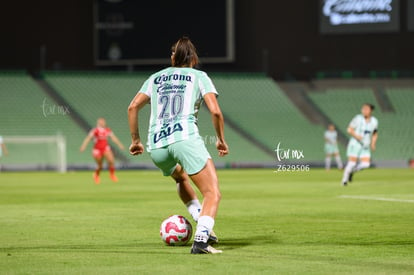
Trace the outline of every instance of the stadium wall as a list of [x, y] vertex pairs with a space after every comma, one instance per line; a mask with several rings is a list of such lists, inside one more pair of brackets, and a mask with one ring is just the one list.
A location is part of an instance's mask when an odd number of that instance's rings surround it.
[[[368, 71], [373, 70], [412, 70], [411, 56], [414, 43], [411, 33], [405, 30], [403, 24], [407, 18], [406, 10], [407, 0], [401, 0], [401, 31], [393, 33], [331, 35], [321, 35], [318, 30], [318, 1], [301, 0], [291, 1], [264, 1], [236, 0], [235, 5], [235, 29], [236, 61], [232, 64], [205, 65], [206, 70], [264, 71], [276, 79], [295, 78], [309, 78], [319, 71], [346, 70]], [[46, 54], [44, 69], [93, 69], [93, 27], [92, 8], [93, 0], [76, 0], [63, 2], [48, 0], [38, 2], [29, 1], [22, 4], [18, 1], [5, 1], [2, 5], [2, 10], [6, 11], [2, 17], [4, 23], [0, 25], [2, 35], [6, 40], [1, 46], [0, 56], [1, 62], [0, 69], [27, 69], [35, 72], [41, 67], [40, 54], [42, 47]], [[201, 9], [204, 3], [194, 2], [194, 10]], [[166, 45], [166, 56], [170, 46]]]

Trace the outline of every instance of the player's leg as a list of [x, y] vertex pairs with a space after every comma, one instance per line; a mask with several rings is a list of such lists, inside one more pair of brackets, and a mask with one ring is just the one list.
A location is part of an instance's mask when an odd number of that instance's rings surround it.
[[106, 161], [107, 159], [109, 171], [110, 173], [110, 177], [113, 182], [117, 182], [118, 180], [118, 179], [115, 174], [115, 158], [113, 153], [111, 149], [106, 149], [104, 154]]
[[194, 244], [191, 252], [195, 254], [202, 253], [221, 253], [221, 250], [216, 250], [209, 246], [208, 243], [214, 226], [219, 204], [221, 199], [221, 195], [217, 176], [213, 161], [209, 158], [206, 165], [199, 173], [191, 175], [190, 176], [193, 181], [203, 195], [203, 201], [202, 208], [196, 229], [194, 240]]
[[173, 173], [171, 176], [175, 181], [177, 185], [177, 191], [179, 196], [182, 201], [186, 206], [190, 214], [197, 223], [200, 213], [201, 209], [201, 205], [199, 201], [195, 192], [190, 183], [190, 179], [189, 177], [182, 167], [182, 166], [177, 164]]
[[352, 176], [353, 170], [356, 166], [357, 161], [357, 157], [353, 156], [349, 156], [348, 159], [347, 166], [346, 164], [343, 174], [342, 183], [343, 187], [347, 185], [349, 181], [352, 181]]
[[343, 169], [343, 164], [338, 150], [334, 155], [338, 170], [339, 169]]
[[347, 185], [349, 181], [352, 181], [352, 174], [357, 162], [358, 157], [362, 148], [360, 144], [352, 143], [351, 142], [348, 144], [347, 151], [348, 161], [343, 173], [342, 183], [343, 187]]
[[353, 175], [357, 172], [370, 167], [370, 161], [371, 153], [369, 148], [362, 148], [359, 154], [359, 161], [358, 163], [353, 169], [349, 176], [349, 181], [352, 181], [353, 179]]
[[169, 150], [171, 154], [180, 164], [200, 191], [203, 197], [203, 202], [195, 233], [194, 242], [191, 253], [195, 254], [204, 253], [220, 253], [221, 251], [215, 249], [208, 245], [214, 225], [218, 207], [221, 197], [215, 168], [210, 156], [201, 137], [199, 137], [175, 143], [169, 146]]
[[100, 182], [100, 173], [102, 169], [103, 163], [103, 157], [101, 152], [99, 151], [101, 150], [94, 149], [93, 152], [93, 156], [95, 161], [97, 165], [96, 169], [93, 175], [94, 180], [96, 184], [99, 184]]
[[330, 154], [326, 154], [325, 161], [325, 168], [326, 170], [330, 170], [331, 164], [331, 159], [332, 155]]
[[354, 172], [358, 172], [359, 171], [370, 167], [370, 157], [362, 157], [361, 156], [360, 161], [356, 167], [354, 168]]

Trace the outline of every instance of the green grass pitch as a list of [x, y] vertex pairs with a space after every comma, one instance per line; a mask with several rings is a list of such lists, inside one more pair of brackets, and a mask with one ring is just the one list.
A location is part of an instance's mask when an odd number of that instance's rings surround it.
[[102, 183], [96, 186], [92, 182], [91, 172], [71, 172], [66, 174], [48, 173], [0, 173], [0, 274], [360, 274], [414, 274], [414, 170], [402, 169], [371, 169], [355, 175], [354, 183], [347, 187], [340, 186], [341, 172], [312, 169], [308, 172], [283, 172], [275, 173], [271, 170], [220, 170], [219, 176], [223, 196], [215, 229], [221, 241], [217, 248], [224, 250], [222, 255], [189, 255], [190, 247], [166, 247], [159, 238], [159, 227], [162, 220], [172, 214], [180, 214], [191, 218], [176, 195], [174, 183], [157, 171], [118, 171], [119, 183], [111, 183], [105, 171], [102, 176]]

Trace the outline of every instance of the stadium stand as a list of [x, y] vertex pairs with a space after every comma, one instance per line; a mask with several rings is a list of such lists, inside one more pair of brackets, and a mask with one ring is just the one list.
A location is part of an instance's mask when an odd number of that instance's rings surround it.
[[[94, 127], [97, 117], [105, 117], [109, 125], [126, 147], [130, 141], [126, 112], [128, 104], [150, 73], [100, 72], [44, 72], [41, 80], [35, 79], [23, 72], [0, 72], [0, 92], [2, 96], [0, 103], [0, 111], [1, 121], [0, 134], [4, 136], [19, 135], [53, 135], [60, 133], [66, 137], [68, 165], [94, 165], [89, 152], [79, 153], [79, 147], [88, 130]], [[299, 160], [305, 163], [323, 162], [323, 126], [311, 122], [312, 118], [306, 117], [291, 100], [278, 84], [271, 79], [261, 74], [223, 73], [209, 73], [219, 92], [219, 99], [226, 121], [226, 132], [231, 154], [225, 158], [218, 158], [215, 149], [215, 135], [207, 108], [201, 108], [199, 118], [200, 133], [215, 161], [222, 167], [253, 165], [258, 163], [277, 164], [275, 150], [279, 142], [284, 149], [303, 151], [304, 158]], [[339, 131], [346, 133], [347, 125], [354, 115], [360, 112], [360, 105], [365, 102], [372, 102], [378, 106], [374, 114], [379, 120], [380, 137], [377, 151], [373, 158], [377, 160], [407, 160], [414, 157], [414, 148], [411, 144], [414, 133], [412, 129], [414, 90], [410, 85], [399, 88], [398, 84], [383, 85], [386, 102], [390, 109], [382, 110], [375, 93], [375, 85], [349, 80], [352, 85], [343, 85], [337, 82], [328, 81], [323, 85], [318, 84], [305, 90], [304, 94], [315, 110], [337, 125]], [[148, 153], [138, 157], [130, 157], [127, 151], [119, 152], [125, 165], [129, 164], [153, 167]], [[16, 145], [10, 145], [9, 162], [24, 163], [26, 158], [39, 158], [42, 163], [48, 157], [20, 153]], [[142, 138], [146, 140], [149, 109], [145, 107], [140, 117]], [[42, 81], [48, 85], [57, 97], [53, 96], [42, 87]], [[341, 154], [345, 157], [345, 144], [340, 144]], [[67, 109], [70, 113], [59, 113], [59, 107]], [[76, 118], [75, 113], [83, 120], [83, 124]]]
[[[92, 128], [95, 123], [96, 119], [101, 116], [106, 118], [108, 124], [124, 144], [128, 146], [130, 142], [130, 138], [126, 114], [127, 106], [137, 91], [151, 73], [58, 73], [48, 72], [44, 74], [46, 80], [65, 101], [84, 118]], [[216, 157], [215, 145], [214, 138], [215, 136], [210, 117], [205, 108], [202, 108], [199, 115], [199, 121], [200, 133], [205, 141], [208, 149], [215, 160], [229, 166], [233, 162], [243, 163], [266, 162], [273, 161], [272, 157], [263, 152], [254, 148], [249, 141], [243, 138], [237, 133], [227, 126], [226, 135], [231, 147], [231, 154], [227, 157], [222, 159]], [[149, 115], [149, 108], [144, 108], [140, 121], [142, 138], [146, 140]], [[122, 152], [129, 161], [139, 163], [151, 163], [150, 157], [146, 154], [139, 157], [131, 157], [126, 152]]]
[[[66, 137], [67, 141], [67, 159], [69, 163], [80, 162], [90, 162], [90, 156], [86, 154], [79, 154], [80, 140], [84, 137], [84, 133], [71, 119], [68, 106], [60, 106], [39, 87], [32, 77], [23, 72], [0, 72], [0, 92], [1, 96], [0, 105], [0, 135], [5, 136], [34, 136], [55, 135], [59, 133]], [[31, 164], [36, 163], [39, 165], [49, 165], [53, 156], [48, 156], [46, 152], [50, 152], [46, 146], [41, 144], [35, 145], [37, 150], [31, 150], [34, 148], [28, 148], [29, 145], [13, 144], [8, 144], [9, 156], [2, 158], [2, 164]]]
[[243, 131], [251, 134], [270, 151], [274, 151], [280, 141], [282, 147], [286, 149], [303, 151], [305, 157], [300, 161], [307, 162], [323, 159], [323, 127], [309, 122], [272, 79], [260, 74], [211, 74], [220, 93], [220, 100], [225, 116], [232, 120]]
[[384, 115], [382, 118], [382, 124], [384, 129], [383, 138], [386, 145], [384, 158], [393, 159], [414, 159], [414, 147], [413, 143], [414, 131], [413, 125], [414, 119], [414, 111], [413, 107], [414, 103], [414, 87], [409, 88], [388, 88], [386, 92], [395, 110], [395, 113]]

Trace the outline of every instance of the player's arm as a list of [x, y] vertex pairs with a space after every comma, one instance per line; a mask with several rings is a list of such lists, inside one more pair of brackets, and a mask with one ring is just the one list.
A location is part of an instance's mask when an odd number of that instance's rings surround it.
[[144, 151], [144, 147], [141, 142], [139, 131], [139, 127], [138, 118], [140, 109], [151, 100], [146, 94], [141, 93], [137, 93], [137, 94], [133, 99], [130, 104], [128, 108], [128, 119], [129, 127], [131, 135], [131, 144], [129, 148], [130, 154], [135, 155], [142, 154]]
[[371, 149], [374, 151], [376, 148], [376, 144], [378, 137], [378, 131], [376, 130], [374, 130], [371, 140]]
[[83, 141], [81, 146], [80, 148], [80, 152], [86, 151], [85, 150], [86, 148], [89, 143], [93, 137], [93, 134], [91, 130], [89, 133]]
[[348, 134], [349, 134], [357, 140], [360, 141], [362, 141], [363, 137], [355, 133], [355, 129], [353, 127], [349, 126], [347, 130]]
[[126, 149], [124, 147], [124, 146], [114, 133], [112, 131], [112, 134], [110, 136], [111, 140], [122, 150]]
[[229, 150], [228, 146], [225, 141], [224, 132], [224, 118], [216, 98], [216, 94], [212, 93], [208, 93], [204, 96], [204, 100], [211, 114], [212, 122], [216, 132], [217, 138], [217, 142], [216, 146], [219, 153], [219, 156], [223, 156], [229, 154]]

